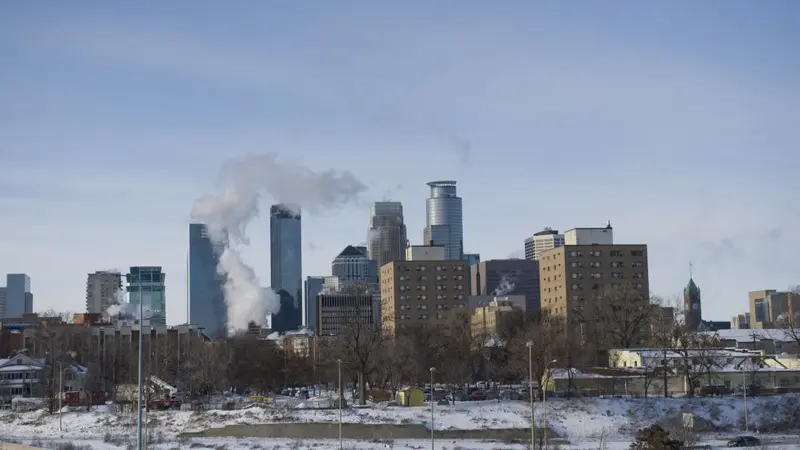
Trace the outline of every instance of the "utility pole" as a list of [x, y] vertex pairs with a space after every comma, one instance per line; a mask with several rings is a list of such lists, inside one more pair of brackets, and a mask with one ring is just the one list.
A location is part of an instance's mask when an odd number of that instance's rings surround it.
[[143, 398], [143, 315], [142, 287], [139, 282], [139, 331], [138, 366], [138, 394], [137, 411], [138, 415], [137, 422], [137, 446], [138, 450], [143, 450], [143, 404], [142, 406]]
[[435, 450], [434, 423], [434, 409], [435, 405], [434, 396], [434, 374], [436, 370], [435, 366], [430, 368], [431, 380], [431, 386], [430, 390], [431, 396], [430, 398], [431, 402], [431, 450]]
[[535, 421], [534, 402], [533, 379], [532, 357], [532, 353], [533, 343], [529, 342], [525, 345], [528, 347], [529, 365], [529, 385], [530, 407], [531, 433], [531, 450], [535, 450]]
[[58, 368], [59, 366], [59, 390], [58, 394], [59, 414], [59, 431], [63, 431], [62, 428], [62, 411], [63, 407], [62, 403], [63, 391], [63, 370], [62, 365], [59, 361]]

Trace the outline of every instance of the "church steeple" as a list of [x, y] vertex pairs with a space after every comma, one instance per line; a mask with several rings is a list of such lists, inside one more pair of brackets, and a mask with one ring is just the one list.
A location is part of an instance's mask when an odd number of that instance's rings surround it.
[[689, 330], [696, 331], [700, 326], [702, 322], [701, 297], [701, 291], [693, 279], [693, 265], [690, 260], [689, 267], [689, 272], [690, 278], [683, 291], [684, 297], [684, 318], [686, 326]]

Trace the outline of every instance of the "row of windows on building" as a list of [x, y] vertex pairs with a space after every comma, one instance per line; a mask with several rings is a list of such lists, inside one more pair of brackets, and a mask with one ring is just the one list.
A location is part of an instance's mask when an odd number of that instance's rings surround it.
[[38, 374], [34, 372], [8, 372], [4, 373], [0, 373], [0, 380], [27, 380], [34, 381], [38, 380]]
[[[436, 265], [433, 270], [440, 271], [448, 271], [449, 269], [448, 265]], [[403, 272], [407, 272], [412, 271], [410, 267], [406, 265], [398, 265], [398, 271]], [[426, 271], [428, 266], [426, 265], [416, 265], [414, 271]], [[457, 266], [452, 266], [454, 271], [465, 271], [465, 265], [455, 265]]]
[[[401, 320], [410, 320], [412, 319], [412, 315], [408, 314], [402, 314], [397, 317]], [[429, 314], [419, 314], [416, 318], [419, 320], [425, 320], [429, 318]], [[444, 313], [437, 313], [435, 316], [436, 319], [443, 319], [447, 317], [448, 316]]]
[[[435, 279], [438, 281], [444, 281], [448, 280], [447, 275], [437, 275]], [[401, 275], [399, 278], [400, 281], [408, 281], [412, 280], [413, 276], [405, 276]], [[427, 275], [421, 275], [415, 278], [418, 281], [427, 281], [428, 279]], [[451, 278], [454, 280], [464, 280], [464, 275], [455, 275]]]
[[[570, 286], [572, 290], [584, 290], [585, 286], [582, 284], [575, 283]], [[545, 292], [550, 293], [559, 291], [559, 285], [554, 287], [549, 287], [545, 289]], [[644, 287], [643, 283], [636, 283], [632, 285], [635, 289], [641, 289]], [[623, 285], [616, 283], [608, 285], [614, 289], [619, 289]], [[591, 289], [594, 290], [599, 290], [602, 286], [599, 284], [592, 284]], [[549, 299], [545, 300], [549, 302]]]
[[[608, 265], [612, 268], [620, 268], [624, 267], [623, 261], [611, 261]], [[593, 268], [599, 268], [603, 266], [603, 263], [600, 261], [592, 261], [588, 263], [588, 267]], [[630, 268], [640, 268], [644, 267], [644, 263], [641, 261], [634, 261], [630, 263]], [[570, 262], [568, 267], [575, 268], [583, 268], [586, 266], [580, 262]]]
[[[420, 301], [424, 301], [428, 299], [428, 296], [425, 294], [416, 296], [416, 300]], [[457, 294], [452, 296], [452, 300], [461, 300], [465, 297], [463, 294]], [[410, 300], [411, 296], [405, 294], [399, 295], [399, 300]], [[436, 297], [437, 300], [445, 300], [449, 297], [447, 295], [437, 294]]]
[[[599, 272], [593, 272], [589, 274], [589, 278], [596, 279], [603, 279], [603, 273]], [[611, 272], [611, 278], [618, 279], [624, 279], [624, 273], [620, 272]], [[644, 272], [637, 272], [630, 275], [632, 279], [644, 279]], [[572, 273], [571, 276], [572, 279], [584, 279], [584, 273]]]
[[[609, 250], [608, 256], [613, 257], [623, 257], [624, 252], [620, 250]], [[644, 256], [644, 250], [629, 250], [629, 255], [633, 257], [639, 257]], [[582, 251], [578, 250], [573, 250], [566, 253], [570, 257], [580, 257], [584, 256]], [[593, 250], [586, 253], [591, 257], [601, 257], [603, 253], [602, 250]]]
[[[448, 305], [446, 304], [436, 304], [434, 309], [441, 310], [447, 310], [451, 308], [451, 307], [456, 308], [461, 308], [465, 307], [465, 304]], [[410, 310], [414, 309], [413, 305], [400, 305], [400, 311]], [[416, 305], [416, 310], [427, 310], [429, 305], [424, 304], [420, 304]]]
[[[445, 284], [435, 284], [435, 289], [439, 291], [446, 291], [450, 288], [460, 291], [465, 289], [463, 284], [449, 286]], [[400, 291], [410, 291], [412, 287], [408, 285], [400, 285], [399, 288]], [[424, 285], [417, 285], [415, 290], [426, 291], [428, 286]]]

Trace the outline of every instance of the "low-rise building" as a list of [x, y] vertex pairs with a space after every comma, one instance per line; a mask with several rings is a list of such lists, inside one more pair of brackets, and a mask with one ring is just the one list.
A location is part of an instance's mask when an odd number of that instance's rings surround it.
[[792, 332], [784, 329], [775, 329], [756, 328], [752, 329], [728, 329], [702, 333], [701, 334], [708, 337], [710, 342], [721, 347], [760, 351], [767, 355], [773, 355], [786, 353], [797, 354], [800, 347]]
[[508, 300], [500, 298], [496, 298], [487, 305], [476, 308], [471, 315], [470, 327], [472, 336], [478, 338], [493, 336], [498, 334], [498, 330], [502, 328], [503, 318], [516, 311], [525, 311], [516, 307], [515, 304]]

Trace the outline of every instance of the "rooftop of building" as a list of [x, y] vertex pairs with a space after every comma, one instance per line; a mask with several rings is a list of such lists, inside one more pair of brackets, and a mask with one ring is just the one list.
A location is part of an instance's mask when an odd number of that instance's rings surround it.
[[721, 340], [732, 341], [739, 343], [744, 343], [763, 340], [772, 340], [782, 342], [791, 342], [797, 340], [791, 330], [779, 329], [757, 329], [727, 329], [715, 331], [704, 332], [703, 334], [716, 337]]
[[555, 235], [559, 234], [557, 230], [552, 229], [549, 227], [545, 227], [542, 231], [535, 233], [534, 236]]
[[365, 256], [363, 252], [357, 248], [351, 245], [348, 245], [341, 251], [337, 257], [363, 257]]

